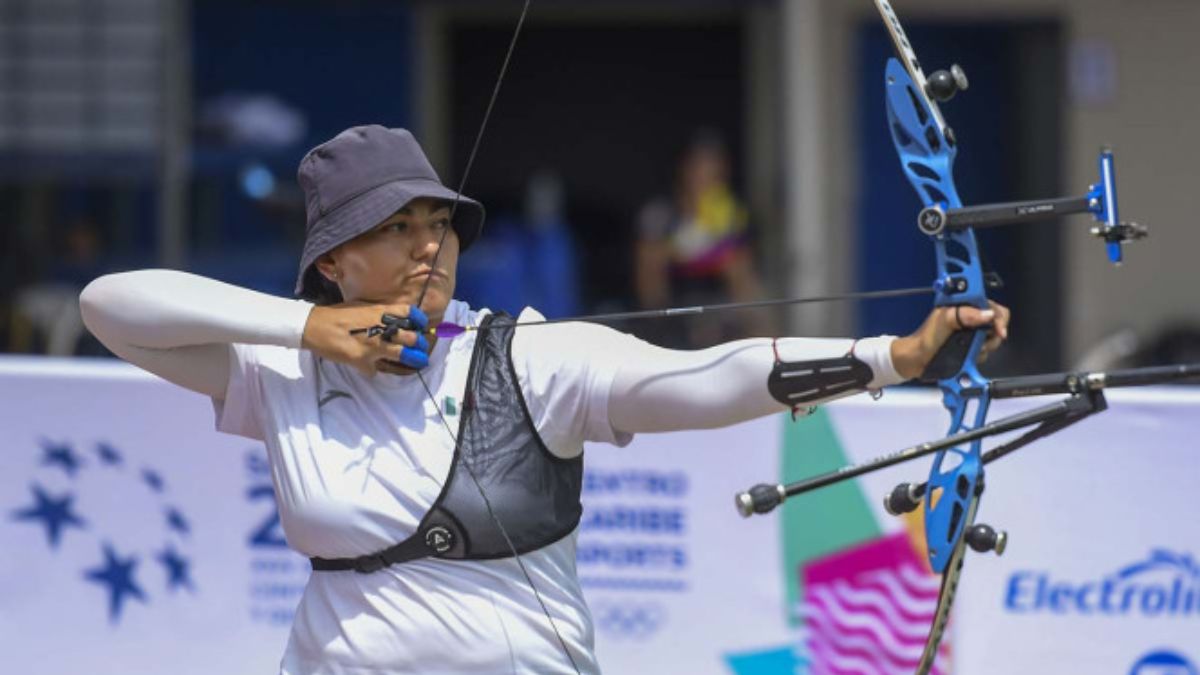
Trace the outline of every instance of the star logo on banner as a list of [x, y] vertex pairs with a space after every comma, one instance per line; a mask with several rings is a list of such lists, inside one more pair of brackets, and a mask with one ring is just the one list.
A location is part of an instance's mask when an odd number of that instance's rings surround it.
[[69, 445], [52, 443], [44, 441], [42, 448], [43, 452], [42, 465], [47, 466], [58, 466], [73, 479], [81, 467], [81, 460], [75, 454]]
[[102, 442], [97, 444], [95, 449], [97, 454], [105, 465], [112, 466], [119, 466], [123, 464], [123, 460], [122, 456], [114, 447], [107, 443]]
[[161, 494], [165, 489], [165, 484], [160, 474], [153, 470], [145, 467], [142, 471], [142, 477], [144, 482], [154, 491]]
[[39, 521], [44, 525], [49, 545], [53, 550], [58, 547], [64, 528], [71, 527], [86, 529], [86, 522], [72, 510], [74, 496], [70, 494], [57, 498], [50, 496], [40, 485], [34, 484], [30, 486], [35, 500], [34, 505], [14, 512], [13, 519], [20, 521]]
[[172, 507], [167, 510], [166, 516], [168, 527], [183, 536], [190, 534], [190, 526], [187, 520], [178, 509]]
[[[186, 545], [194, 526], [169, 490], [163, 474], [146, 464], [131, 472], [121, 471], [126, 463], [137, 466], [134, 454], [107, 441], [84, 444], [44, 440], [36, 443], [34, 465], [39, 476], [30, 483], [30, 496], [20, 504], [0, 505], [0, 524], [12, 521], [14, 527], [36, 526], [44, 530], [49, 552], [70, 564], [72, 578], [90, 588], [94, 584], [104, 588], [105, 595], [79, 594], [62, 582], [63, 592], [82, 598], [73, 611], [86, 610], [89, 596], [96, 602], [106, 601], [108, 622], [119, 625], [133, 599], [143, 606], [152, 606], [155, 594], [173, 593], [180, 589], [196, 592], [192, 557], [187, 551]], [[60, 493], [53, 490], [63, 482], [60, 470], [68, 476], [70, 489]], [[139, 560], [151, 561], [139, 568]], [[99, 620], [101, 612], [92, 609]], [[80, 533], [67, 535], [73, 529]]]
[[165, 550], [158, 554], [157, 559], [166, 569], [168, 577], [168, 588], [173, 591], [180, 587], [194, 591], [195, 589], [189, 574], [190, 562], [175, 551], [174, 546], [168, 545]]
[[107, 587], [109, 594], [109, 614], [110, 622], [115, 623], [119, 620], [126, 598], [132, 597], [146, 604], [146, 595], [133, 579], [137, 561], [136, 555], [121, 559], [109, 543], [105, 543], [103, 549], [105, 560], [100, 566], [85, 571], [84, 576], [87, 580]]

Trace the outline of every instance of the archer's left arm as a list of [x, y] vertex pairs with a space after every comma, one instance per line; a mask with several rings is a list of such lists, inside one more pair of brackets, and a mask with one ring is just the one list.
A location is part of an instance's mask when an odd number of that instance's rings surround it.
[[846, 358], [852, 350], [864, 373], [861, 385], [825, 396], [804, 401], [804, 405], [815, 405], [848, 395], [899, 383], [905, 379], [892, 366], [891, 349], [897, 338], [886, 336], [856, 341], [849, 339], [782, 338], [778, 339], [757, 338], [735, 341], [696, 351], [669, 350], [632, 339], [623, 351], [623, 362], [615, 374], [608, 402], [609, 420], [613, 428], [629, 433], [647, 433], [723, 427], [778, 412], [793, 406], [784, 406], [769, 389], [768, 382], [777, 363], [801, 364], [820, 361], [830, 363]]
[[[615, 373], [608, 400], [608, 418], [613, 429], [628, 433], [646, 433], [723, 427], [795, 407], [816, 405], [868, 390], [876, 390], [918, 376], [950, 335], [958, 329], [993, 324], [993, 333], [984, 352], [992, 351], [1007, 335], [1008, 309], [995, 304], [991, 310], [982, 311], [969, 307], [936, 309], [916, 332], [900, 339], [887, 336], [859, 340], [795, 338], [740, 340], [697, 351], [679, 351], [660, 348], [630, 337], [621, 348], [621, 364]], [[852, 386], [819, 386], [822, 380], [808, 372], [821, 367], [831, 374], [825, 383], [842, 383], [853, 377]], [[780, 376], [780, 365], [787, 365], [788, 376]], [[813, 386], [794, 384], [799, 380], [817, 383]], [[787, 393], [796, 397], [784, 403]]]

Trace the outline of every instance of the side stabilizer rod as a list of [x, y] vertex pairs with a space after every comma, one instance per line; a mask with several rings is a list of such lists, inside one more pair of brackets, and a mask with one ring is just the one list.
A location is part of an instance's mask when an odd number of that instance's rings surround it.
[[[1090, 399], [1088, 407], [1080, 406], [1076, 412], [1066, 413], [1060, 417], [1047, 420], [1018, 437], [993, 448], [983, 453], [980, 460], [982, 465], [986, 465], [1036, 441], [1058, 432], [1094, 414], [1107, 409], [1107, 403], [1101, 390], [1078, 395], [1082, 399]], [[903, 483], [897, 486], [883, 501], [885, 509], [891, 515], [898, 516], [912, 511], [918, 508], [927, 491], [927, 482], [917, 484]]]
[[1089, 413], [1094, 403], [1089, 396], [1072, 396], [1067, 399], [999, 419], [980, 427], [900, 450], [861, 464], [849, 466], [824, 474], [788, 484], [760, 484], [736, 495], [735, 502], [738, 512], [745, 516], [768, 513], [788, 498], [898, 464], [987, 437], [1003, 434], [1057, 419]]

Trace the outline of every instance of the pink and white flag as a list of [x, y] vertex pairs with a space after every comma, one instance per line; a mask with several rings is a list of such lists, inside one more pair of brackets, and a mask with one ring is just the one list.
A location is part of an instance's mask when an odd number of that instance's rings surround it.
[[[915, 551], [907, 534], [900, 532], [810, 562], [803, 567], [804, 605], [799, 609], [806, 623], [811, 675], [911, 675], [918, 665], [936, 610], [941, 577], [929, 573]], [[949, 675], [949, 637], [942, 644], [932, 672], [936, 675]]]

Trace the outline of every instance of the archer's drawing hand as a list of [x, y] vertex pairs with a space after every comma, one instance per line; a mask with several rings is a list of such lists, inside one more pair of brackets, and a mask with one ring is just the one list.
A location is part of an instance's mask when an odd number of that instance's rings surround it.
[[971, 306], [943, 307], [935, 308], [921, 326], [912, 334], [894, 341], [892, 347], [893, 364], [898, 374], [909, 380], [920, 376], [943, 345], [957, 330], [978, 328], [985, 326], [990, 327], [987, 339], [980, 352], [980, 362], [984, 361], [1008, 336], [1008, 328], [1011, 314], [1009, 308], [989, 300], [990, 309], [982, 310]]
[[335, 305], [313, 307], [304, 330], [302, 347], [332, 361], [347, 364], [368, 376], [380, 371], [401, 374], [412, 373], [428, 365], [428, 355], [431, 346], [425, 335], [413, 330], [399, 330], [389, 333], [381, 330], [361, 331], [363, 329], [382, 325], [384, 314], [412, 319], [422, 330], [428, 326], [428, 319], [419, 308], [403, 304], [391, 305], [356, 303], [343, 303]]

